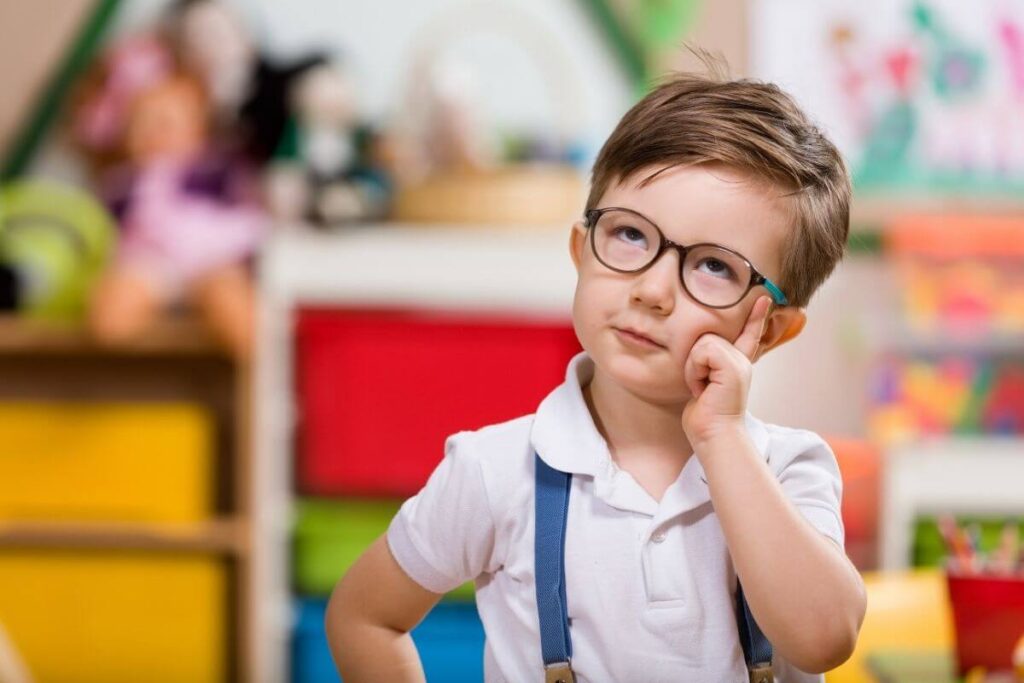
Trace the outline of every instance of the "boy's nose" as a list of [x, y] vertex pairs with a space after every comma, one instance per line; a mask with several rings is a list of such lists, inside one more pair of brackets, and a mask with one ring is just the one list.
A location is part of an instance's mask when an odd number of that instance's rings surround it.
[[635, 303], [645, 306], [663, 315], [669, 315], [674, 308], [676, 297], [681, 286], [680, 281], [680, 267], [679, 254], [674, 250], [668, 250], [645, 271], [636, 275], [631, 292], [631, 300]]

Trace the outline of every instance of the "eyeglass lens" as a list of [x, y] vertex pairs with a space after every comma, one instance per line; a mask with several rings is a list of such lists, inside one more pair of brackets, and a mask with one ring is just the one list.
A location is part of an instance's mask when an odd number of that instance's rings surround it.
[[[752, 275], [750, 265], [736, 253], [713, 245], [698, 245], [688, 249], [681, 266], [681, 279], [686, 290], [697, 301], [713, 307], [729, 306], [738, 302], [748, 291]], [[657, 258], [660, 245], [660, 233], [652, 223], [631, 212], [612, 210], [602, 213], [594, 226], [593, 243], [596, 255], [603, 264], [615, 270], [629, 272], [641, 270]]]

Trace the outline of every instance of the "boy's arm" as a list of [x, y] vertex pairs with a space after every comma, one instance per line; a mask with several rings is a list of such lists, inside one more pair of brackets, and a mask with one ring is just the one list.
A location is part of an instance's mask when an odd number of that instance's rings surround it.
[[342, 678], [348, 683], [391, 681], [396, 683], [425, 681], [423, 669], [409, 632], [443, 596], [426, 590], [406, 575], [390, 553], [385, 536], [380, 536], [349, 570], [334, 589], [327, 609], [326, 628], [330, 648]]
[[838, 545], [814, 528], [786, 497], [772, 472], [745, 432], [722, 436], [703, 445], [701, 458], [716, 513], [721, 524], [736, 572], [756, 621], [779, 654], [798, 668], [811, 673], [825, 672], [843, 663], [852, 653], [866, 607], [865, 591], [859, 575]]
[[706, 334], [695, 343], [684, 365], [684, 375], [693, 398], [686, 404], [682, 420], [688, 439], [704, 470], [713, 503], [737, 573], [754, 618], [778, 653], [798, 668], [811, 673], [827, 671], [845, 661], [853, 651], [866, 608], [866, 593], [860, 576], [840, 548], [812, 526], [785, 495], [779, 483], [752, 442], [745, 426], [746, 403], [751, 375], [751, 360], [757, 357], [763, 324], [768, 314], [767, 296], [756, 303], [740, 336], [732, 343], [716, 335]]

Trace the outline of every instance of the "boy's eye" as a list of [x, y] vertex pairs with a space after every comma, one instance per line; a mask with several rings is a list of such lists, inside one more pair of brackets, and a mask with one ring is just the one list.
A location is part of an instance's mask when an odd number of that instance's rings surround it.
[[617, 239], [632, 245], [646, 248], [647, 244], [647, 237], [645, 233], [637, 228], [629, 226], [621, 226], [614, 229], [613, 236]]
[[735, 274], [732, 268], [721, 260], [712, 257], [708, 257], [701, 260], [697, 265], [697, 269], [702, 272], [724, 279], [734, 278]]

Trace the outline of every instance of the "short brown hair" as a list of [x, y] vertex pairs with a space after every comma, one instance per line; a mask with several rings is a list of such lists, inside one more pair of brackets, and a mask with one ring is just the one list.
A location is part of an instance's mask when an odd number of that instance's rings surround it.
[[779, 284], [793, 306], [804, 306], [841, 259], [848, 235], [851, 188], [846, 166], [836, 148], [799, 108], [792, 98], [773, 84], [746, 79], [730, 80], [720, 75], [676, 74], [653, 90], [626, 113], [600, 151], [593, 169], [587, 209], [594, 209], [610, 185], [652, 166], [660, 167], [641, 182], [647, 183], [666, 167], [719, 162], [750, 173], [782, 187], [793, 200], [794, 229], [783, 247], [782, 271]]

